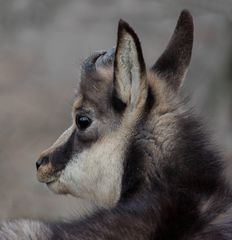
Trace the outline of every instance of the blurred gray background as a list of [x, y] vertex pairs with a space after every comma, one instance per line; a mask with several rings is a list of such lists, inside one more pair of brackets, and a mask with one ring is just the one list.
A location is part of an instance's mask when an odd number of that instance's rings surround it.
[[[232, 0], [120, 0], [116, 1], [102, 0], [0, 0], [0, 220], [14, 217], [59, 218], [73, 216], [77, 212], [80, 201], [66, 196], [57, 196], [49, 192], [45, 186], [37, 182], [35, 172], [35, 162], [40, 152], [49, 146], [64, 129], [68, 127], [71, 121], [70, 112], [74, 95], [74, 89], [79, 77], [79, 63], [92, 52], [96, 50], [112, 48], [116, 41], [117, 23], [120, 17], [126, 20], [137, 30], [141, 40], [147, 65], [152, 65], [164, 49], [173, 31], [180, 12], [183, 8], [189, 9], [194, 16], [195, 28], [195, 39], [191, 66], [186, 80], [184, 90], [193, 98], [193, 103], [205, 118], [207, 124], [213, 131], [215, 140], [223, 150], [227, 159], [232, 159]], [[230, 167], [227, 173], [230, 177]]]

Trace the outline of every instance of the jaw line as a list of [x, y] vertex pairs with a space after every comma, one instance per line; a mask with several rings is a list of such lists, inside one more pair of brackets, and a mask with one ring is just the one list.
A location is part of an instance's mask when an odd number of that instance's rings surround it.
[[64, 186], [60, 180], [60, 178], [63, 172], [63, 170], [62, 170], [58, 172], [57, 173], [56, 178], [55, 178], [52, 180], [45, 183], [49, 189], [51, 191], [57, 194], [69, 194], [69, 192], [65, 186], [65, 184]]

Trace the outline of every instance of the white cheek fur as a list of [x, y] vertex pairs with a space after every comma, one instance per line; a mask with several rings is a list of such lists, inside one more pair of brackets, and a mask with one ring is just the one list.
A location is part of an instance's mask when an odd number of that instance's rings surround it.
[[90, 200], [103, 207], [110, 207], [115, 205], [119, 199], [121, 192], [121, 185], [123, 173], [123, 163], [127, 138], [125, 134], [115, 133], [98, 141], [90, 148], [77, 155], [73, 155], [63, 172], [59, 180], [61, 184], [65, 186], [71, 194], [77, 197]]

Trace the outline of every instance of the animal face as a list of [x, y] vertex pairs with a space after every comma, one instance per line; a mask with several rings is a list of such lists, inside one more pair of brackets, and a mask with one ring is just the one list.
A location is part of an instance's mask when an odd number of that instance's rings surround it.
[[[73, 123], [58, 139], [51, 147], [42, 153], [37, 163], [37, 179], [45, 184], [54, 192], [61, 194], [71, 194], [79, 198], [87, 199], [96, 203], [101, 206], [108, 207], [114, 206], [119, 200], [128, 182], [124, 181], [129, 164], [133, 164], [133, 158], [131, 161], [131, 147], [136, 138], [144, 132], [151, 135], [158, 133], [162, 139], [162, 129], [170, 125], [169, 120], [162, 116], [166, 113], [172, 112], [176, 105], [176, 94], [187, 69], [191, 56], [193, 27], [191, 15], [185, 10], [179, 18], [175, 32], [167, 48], [155, 65], [147, 72], [140, 43], [135, 31], [125, 22], [120, 19], [118, 30], [117, 46], [109, 51], [95, 53], [83, 62], [81, 70], [81, 78], [77, 90], [77, 96], [73, 106], [72, 117]], [[129, 171], [130, 184], [137, 177]], [[143, 155], [139, 161], [146, 161]], [[162, 119], [162, 124], [156, 119]], [[159, 147], [153, 145], [154, 150]], [[175, 131], [174, 126], [170, 131]], [[128, 169], [134, 169], [130, 165]]]

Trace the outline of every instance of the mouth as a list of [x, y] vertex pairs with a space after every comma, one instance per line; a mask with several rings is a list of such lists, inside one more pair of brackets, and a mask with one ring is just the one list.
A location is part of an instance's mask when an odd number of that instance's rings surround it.
[[59, 171], [57, 172], [52, 174], [52, 176], [46, 176], [42, 175], [42, 177], [38, 172], [37, 174], [37, 178], [39, 182], [44, 183], [48, 185], [50, 185], [58, 181], [62, 172], [63, 171]]
[[51, 185], [56, 182], [58, 181], [58, 177], [57, 179], [53, 179], [53, 180], [46, 182], [43, 183], [47, 184], [47, 186]]

